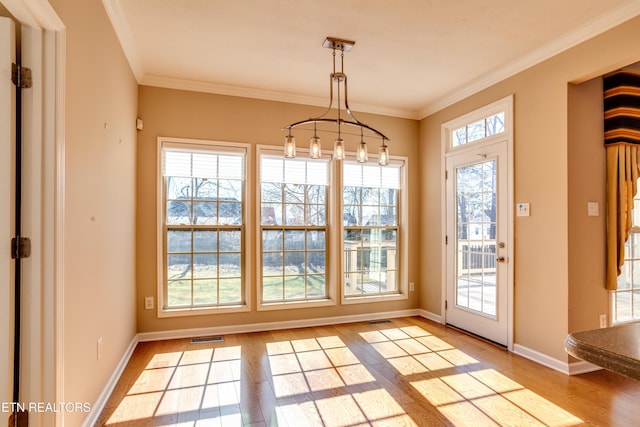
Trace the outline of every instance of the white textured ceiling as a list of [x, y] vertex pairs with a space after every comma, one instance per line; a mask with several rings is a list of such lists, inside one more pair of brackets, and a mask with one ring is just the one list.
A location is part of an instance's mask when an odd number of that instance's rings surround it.
[[326, 106], [328, 100], [331, 51], [321, 46], [326, 36], [356, 40], [353, 50], [345, 55], [345, 72], [349, 77], [349, 98], [352, 109], [412, 118], [420, 118], [468, 95], [640, 14], [640, 0], [257, 0], [102, 0], [138, 81], [142, 84]]

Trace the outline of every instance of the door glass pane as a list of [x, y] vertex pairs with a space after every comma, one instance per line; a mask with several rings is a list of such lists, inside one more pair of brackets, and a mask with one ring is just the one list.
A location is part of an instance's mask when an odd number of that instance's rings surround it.
[[456, 306], [479, 312], [491, 316], [496, 316], [496, 224], [497, 190], [496, 159], [456, 168], [457, 237], [456, 242]]

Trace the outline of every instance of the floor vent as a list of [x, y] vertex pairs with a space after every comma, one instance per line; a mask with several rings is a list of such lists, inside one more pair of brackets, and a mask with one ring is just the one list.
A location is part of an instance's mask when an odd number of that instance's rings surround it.
[[381, 319], [383, 320], [376, 320], [367, 322], [368, 325], [374, 325], [387, 323], [391, 323], [391, 321], [386, 319]]
[[190, 344], [208, 343], [215, 342], [224, 342], [224, 337], [222, 336], [213, 336], [209, 337], [201, 337], [193, 338], [190, 340]]

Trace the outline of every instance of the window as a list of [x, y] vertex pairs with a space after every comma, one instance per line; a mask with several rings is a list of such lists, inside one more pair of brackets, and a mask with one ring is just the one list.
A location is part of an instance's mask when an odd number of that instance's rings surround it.
[[328, 299], [327, 278], [328, 229], [327, 224], [329, 168], [328, 162], [323, 160], [284, 159], [279, 152], [277, 155], [264, 154], [260, 156], [260, 187], [261, 267], [261, 285], [259, 290], [262, 304], [276, 303], [305, 302], [324, 300]]
[[162, 251], [160, 251], [162, 270], [160, 276], [159, 306], [163, 312], [194, 310], [231, 307], [237, 307], [245, 304], [244, 275], [244, 235], [245, 201], [244, 190], [246, 149], [217, 143], [171, 140], [160, 140], [161, 148], [162, 194], [160, 198]]
[[401, 185], [399, 165], [378, 166], [345, 161], [343, 167], [343, 275], [344, 297], [395, 294], [399, 293], [399, 248], [398, 244], [399, 228], [399, 198]]
[[479, 120], [453, 130], [452, 133], [452, 146], [455, 147], [479, 140], [490, 136], [499, 134], [505, 132], [505, 114], [503, 111], [495, 114], [492, 114]]
[[[618, 323], [636, 320], [640, 320], [640, 210], [634, 208], [632, 214], [632, 220], [633, 226], [630, 231], [628, 239], [625, 244], [625, 257], [621, 275], [618, 278], [618, 285], [617, 290], [612, 292], [612, 303], [613, 323]], [[634, 206], [640, 206], [640, 197], [634, 198]]]

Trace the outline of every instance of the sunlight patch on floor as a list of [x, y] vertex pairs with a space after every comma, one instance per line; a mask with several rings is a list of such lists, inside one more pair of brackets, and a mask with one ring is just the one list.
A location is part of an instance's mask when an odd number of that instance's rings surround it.
[[218, 426], [241, 425], [240, 398], [241, 352], [240, 346], [221, 347], [155, 354], [138, 377], [105, 425], [123, 425], [129, 422], [148, 420], [153, 420], [153, 425]]
[[410, 382], [413, 387], [454, 424], [461, 425], [530, 425], [564, 427], [579, 425], [583, 424], [582, 420], [565, 410], [515, 382], [507, 377], [492, 369], [481, 370], [442, 376], [435, 378]]

